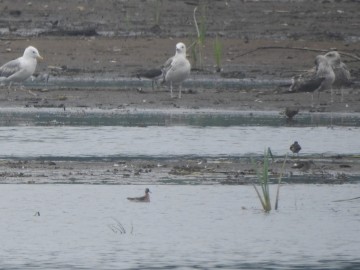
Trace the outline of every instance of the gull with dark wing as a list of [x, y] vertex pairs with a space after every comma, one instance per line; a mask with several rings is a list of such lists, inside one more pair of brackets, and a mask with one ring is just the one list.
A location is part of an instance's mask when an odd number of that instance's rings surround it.
[[327, 53], [326, 52], [325, 56], [330, 64], [335, 74], [335, 80], [333, 84], [333, 88], [337, 89], [341, 88], [341, 101], [343, 101], [343, 87], [346, 87], [352, 85], [350, 72], [346, 65], [346, 64], [341, 61], [340, 54], [336, 51], [331, 51]]
[[30, 46], [25, 49], [23, 56], [16, 59], [8, 62], [0, 67], [0, 83], [9, 83], [9, 90], [13, 82], [17, 82], [20, 83], [32, 76], [35, 71], [37, 64], [37, 59], [44, 59], [40, 55], [38, 51], [35, 47]]
[[152, 82], [152, 88], [154, 91], [154, 86], [155, 84], [158, 85], [158, 81], [164, 78], [163, 72], [161, 68], [152, 68], [154, 69], [150, 69], [146, 70], [147, 69], [138, 70], [135, 74], [135, 76], [139, 79], [143, 78], [150, 79]]
[[164, 79], [164, 82], [170, 82], [170, 87], [171, 97], [173, 97], [173, 84], [179, 84], [179, 92], [178, 97], [181, 98], [182, 82], [188, 78], [190, 74], [191, 66], [190, 62], [186, 59], [186, 47], [184, 43], [181, 42], [176, 44], [176, 52], [174, 56], [168, 59], [162, 67]]
[[127, 199], [134, 202], [150, 202], [150, 194], [149, 196], [150, 191], [149, 188], [146, 188], [145, 191], [145, 195], [140, 197], [128, 197]]
[[320, 91], [324, 91], [330, 89], [332, 89], [332, 85], [335, 80], [335, 74], [331, 66], [326, 57], [322, 55], [318, 55], [315, 59], [316, 68], [308, 71], [300, 75], [298, 75], [292, 78], [292, 84], [290, 87], [289, 91], [294, 92], [312, 92], [318, 91], [318, 103], [320, 96]]

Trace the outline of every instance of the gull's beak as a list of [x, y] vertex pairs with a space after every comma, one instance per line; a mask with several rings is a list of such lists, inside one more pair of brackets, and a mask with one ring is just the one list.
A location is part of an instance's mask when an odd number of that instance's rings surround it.
[[36, 58], [39, 60], [43, 60], [44, 58], [42, 56], [38, 55]]

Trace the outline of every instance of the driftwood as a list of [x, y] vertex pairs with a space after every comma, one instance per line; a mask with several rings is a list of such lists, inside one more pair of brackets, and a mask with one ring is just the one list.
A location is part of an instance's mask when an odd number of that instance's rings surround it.
[[[295, 47], [277, 46], [262, 46], [250, 51], [244, 53], [236, 57], [241, 57], [252, 53], [259, 50], [272, 49], [277, 49], [294, 50], [313, 51], [316, 52], [328, 52], [329, 50], [320, 49], [316, 49], [299, 47]], [[357, 60], [358, 61], [360, 61], [360, 57], [357, 56], [352, 54], [340, 51], [338, 51], [340, 54]]]

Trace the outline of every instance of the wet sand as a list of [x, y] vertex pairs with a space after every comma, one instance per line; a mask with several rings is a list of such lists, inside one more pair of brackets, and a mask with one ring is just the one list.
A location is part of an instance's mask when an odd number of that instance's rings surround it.
[[[192, 16], [195, 1], [130, 1], [126, 2], [108, 1], [106, 5], [96, 1], [91, 5], [69, 1], [40, 1], [22, 6], [15, 2], [0, 2], [1, 17], [0, 26], [3, 34], [0, 39], [0, 50], [2, 63], [20, 56], [27, 45], [35, 45], [46, 59], [38, 65], [37, 74], [50, 74], [48, 85], [40, 81], [35, 85], [26, 86], [33, 92], [3, 88], [0, 92], [0, 107], [34, 107], [87, 108], [136, 110], [141, 109], [174, 110], [201, 110], [272, 111], [281, 112], [287, 107], [297, 107], [301, 112], [360, 112], [360, 94], [359, 87], [360, 61], [352, 57], [343, 56], [343, 60], [349, 67], [356, 84], [345, 89], [342, 101], [340, 89], [335, 89], [335, 101], [330, 103], [330, 90], [321, 94], [320, 104], [311, 107], [311, 96], [307, 93], [288, 93], [286, 85], [273, 85], [267, 88], [247, 87], [223, 87], [220, 83], [211, 88], [186, 86], [182, 99], [171, 99], [167, 85], [152, 90], [150, 82], [144, 80], [142, 85], [134, 87], [119, 83], [112, 87], [100, 87], [95, 84], [99, 78], [108, 80], [131, 77], [137, 69], [157, 67], [174, 54], [175, 43], [182, 41], [189, 45], [197, 38]], [[201, 78], [228, 80], [244, 79], [289, 81], [292, 76], [312, 67], [315, 56], [321, 52], [335, 49], [356, 56], [360, 55], [358, 28], [358, 3], [354, 1], [268, 1], [200, 1], [205, 9], [200, 4], [198, 16], [206, 15], [207, 35], [202, 49], [203, 65], [191, 58], [193, 70], [189, 81]], [[166, 166], [158, 166], [162, 161], [119, 160], [107, 162], [55, 161], [56, 165], [49, 165], [49, 161], [28, 161], [6, 160], [1, 162], [1, 181], [32, 183], [50, 182], [133, 183], [162, 183], [162, 178], [169, 182], [195, 182], [247, 184], [247, 175], [251, 175], [252, 166], [248, 161], [230, 160], [224, 162], [217, 160], [197, 168], [199, 160], [165, 160]], [[351, 176], [360, 174], [360, 168], [357, 157], [336, 158], [332, 157], [316, 158], [304, 158], [306, 164], [301, 168], [291, 168], [294, 162], [288, 162], [287, 175], [301, 174], [311, 182], [334, 182], [351, 181]], [[93, 82], [91, 87], [64, 87], [55, 82], [61, 79], [70, 81], [83, 77]], [[221, 72], [217, 72], [214, 57], [214, 41], [217, 34], [222, 44]], [[194, 168], [195, 172], [174, 174], [178, 166]], [[125, 163], [128, 167], [135, 168], [126, 173], [126, 168], [113, 165]], [[157, 26], [156, 15], [158, 11], [161, 15]], [[151, 167], [151, 172], [143, 173], [147, 166]], [[161, 3], [160, 9], [153, 5], [157, 2]]]

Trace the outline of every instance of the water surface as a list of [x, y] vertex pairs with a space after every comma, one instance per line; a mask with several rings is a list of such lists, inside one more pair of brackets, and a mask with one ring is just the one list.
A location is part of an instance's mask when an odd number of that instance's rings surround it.
[[[5, 269], [22, 269], [26, 268], [47, 269], [212, 269], [357, 269], [360, 265], [359, 200], [340, 202], [332, 201], [359, 196], [359, 185], [318, 186], [314, 185], [290, 185], [281, 187], [279, 210], [265, 215], [261, 210], [253, 188], [249, 186], [150, 186], [152, 203], [147, 204], [127, 202], [126, 197], [143, 194], [144, 186], [74, 185], [0, 185], [0, 236], [1, 240], [0, 255], [0, 265]], [[275, 195], [275, 186], [271, 191]]]
[[341, 127], [328, 128], [324, 127], [272, 127], [262, 126], [258, 127], [252, 126], [211, 127], [173, 126], [126, 127], [122, 126], [92, 126], [82, 127], [62, 126], [48, 127], [26, 126], [17, 126], [13, 127], [0, 127], [0, 158], [26, 158], [49, 157], [53, 158], [66, 157], [74, 158], [79, 157], [91, 157], [95, 158], [114, 157], [161, 157], [184, 156], [215, 157], [228, 156], [228, 157], [253, 155], [262, 155], [265, 148], [270, 147], [274, 155], [284, 155], [289, 151], [289, 147], [295, 140], [299, 141], [303, 148], [301, 153], [305, 155], [321, 154], [332, 155], [342, 154], [347, 155], [360, 153], [359, 128]]

